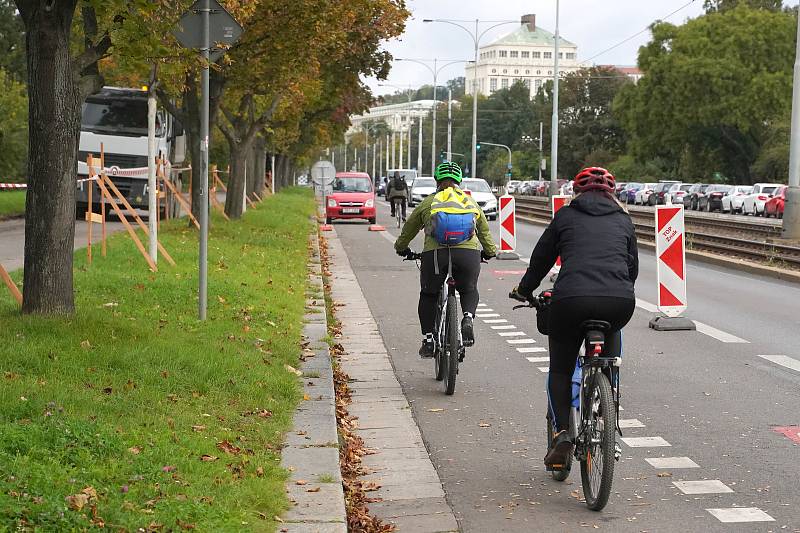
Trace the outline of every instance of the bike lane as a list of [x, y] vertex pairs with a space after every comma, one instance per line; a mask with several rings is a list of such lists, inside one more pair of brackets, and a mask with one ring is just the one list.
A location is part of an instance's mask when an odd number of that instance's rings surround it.
[[[673, 531], [678, 528], [717, 531], [766, 531], [797, 527], [795, 485], [799, 470], [793, 465], [798, 447], [769, 427], [796, 421], [797, 387], [787, 389], [784, 378], [726, 363], [743, 346], [723, 344], [699, 332], [666, 337], [646, 329], [651, 314], [639, 308], [626, 334], [626, 356], [622, 371], [624, 438], [645, 438], [630, 445], [670, 444], [666, 446], [633, 447], [622, 443], [623, 458], [618, 464], [610, 504], [602, 513], [589, 512], [581, 502], [580, 477], [576, 467], [566, 484], [553, 481], [543, 468], [546, 361], [546, 340], [535, 331], [532, 311], [513, 311], [506, 295], [526, 266], [521, 262], [493, 262], [484, 268], [480, 283], [483, 305], [476, 321], [478, 344], [467, 352], [455, 396], [446, 398], [432, 376], [433, 364], [416, 356], [419, 339], [417, 319], [418, 270], [412, 263], [402, 263], [389, 246], [394, 227], [385, 239], [357, 224], [336, 224], [336, 228], [391, 355], [394, 366], [463, 531], [528, 531], [547, 528], [559, 530], [610, 529], [617, 531]], [[740, 524], [722, 522], [710, 509], [726, 520], [749, 520]], [[378, 217], [388, 223], [388, 208], [384, 207]], [[760, 523], [752, 520], [769, 518], [777, 521]]]

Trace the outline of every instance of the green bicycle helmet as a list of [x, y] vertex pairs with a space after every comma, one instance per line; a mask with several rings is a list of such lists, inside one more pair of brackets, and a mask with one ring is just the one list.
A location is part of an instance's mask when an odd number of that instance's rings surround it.
[[451, 179], [457, 183], [461, 183], [463, 178], [461, 169], [458, 164], [451, 162], [444, 162], [437, 166], [434, 173], [434, 179], [437, 181], [441, 181], [445, 179]]

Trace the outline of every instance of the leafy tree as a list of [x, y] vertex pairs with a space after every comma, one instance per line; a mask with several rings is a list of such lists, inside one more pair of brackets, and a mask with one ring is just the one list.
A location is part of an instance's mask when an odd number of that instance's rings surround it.
[[615, 108], [629, 137], [631, 153], [641, 162], [658, 159], [669, 162], [669, 171], [675, 175], [707, 178], [717, 172], [750, 184], [753, 178], [751, 170], [775, 125], [788, 113], [791, 101], [792, 74], [795, 52], [796, 19], [792, 14], [739, 6], [733, 9], [709, 14], [690, 21], [679, 27], [666, 23], [653, 25], [653, 40], [639, 51], [639, 66], [646, 75], [637, 85], [623, 88], [615, 103]]
[[9, 0], [0, 0], [0, 68], [4, 69], [9, 76], [18, 82], [25, 82], [26, 76], [25, 39], [23, 22], [13, 1]]
[[704, 8], [707, 13], [722, 12], [741, 6], [757, 9], [764, 9], [772, 11], [780, 11], [783, 6], [783, 0], [704, 0]]
[[25, 164], [27, 157], [27, 138], [28, 104], [24, 85], [14, 79], [4, 70], [0, 68], [0, 179], [6, 178], [19, 179], [25, 177]]

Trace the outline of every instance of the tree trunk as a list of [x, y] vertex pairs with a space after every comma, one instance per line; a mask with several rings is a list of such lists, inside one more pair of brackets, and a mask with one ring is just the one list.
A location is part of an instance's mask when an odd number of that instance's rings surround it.
[[247, 196], [254, 200], [252, 193], [256, 190], [257, 172], [258, 164], [257, 166], [255, 144], [253, 143], [247, 153]]
[[259, 136], [255, 140], [253, 152], [256, 163], [255, 180], [255, 192], [261, 197], [263, 197], [265, 185], [265, 178], [267, 165], [265, 148], [266, 144], [264, 138]]
[[230, 171], [225, 206], [225, 213], [231, 218], [238, 218], [242, 217], [244, 200], [243, 196], [246, 186], [244, 173], [245, 171], [247, 148], [240, 143], [229, 143], [230, 155]]
[[81, 100], [70, 53], [70, 33], [77, 0], [53, 2], [16, 0], [26, 28], [29, 110], [29, 133], [28, 188], [26, 206], [24, 264], [23, 313], [50, 314], [68, 314], [74, 312], [73, 277], [73, 256], [75, 225], [75, 177], [81, 118]]

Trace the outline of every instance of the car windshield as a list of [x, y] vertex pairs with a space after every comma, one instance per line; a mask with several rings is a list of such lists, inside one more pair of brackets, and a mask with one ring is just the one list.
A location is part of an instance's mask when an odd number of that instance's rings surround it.
[[761, 192], [764, 194], [768, 194], [769, 195], [774, 194], [778, 186], [767, 186], [763, 187]]
[[629, 183], [626, 185], [626, 189], [628, 190], [633, 189], [637, 189], [641, 187], [641, 183]]
[[471, 181], [464, 181], [464, 187], [470, 191], [479, 192], [492, 192], [487, 182], [481, 180]]
[[418, 178], [414, 181], [413, 188], [419, 188], [423, 187], [434, 188], [435, 186], [435, 180], [431, 178]]
[[[102, 133], [114, 133], [122, 135], [131, 135], [146, 136], [148, 131], [147, 116], [147, 99], [128, 99], [108, 100], [89, 97], [83, 106], [81, 125], [81, 130]], [[157, 137], [162, 135], [160, 124], [157, 124]]]
[[685, 184], [680, 186], [679, 190], [686, 192], [687, 192], [691, 189], [692, 185], [690, 184]]
[[353, 177], [342, 177], [340, 178], [336, 178], [333, 185], [333, 190], [337, 192], [346, 192], [367, 193], [372, 191], [370, 182], [367, 178]]

